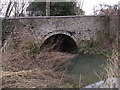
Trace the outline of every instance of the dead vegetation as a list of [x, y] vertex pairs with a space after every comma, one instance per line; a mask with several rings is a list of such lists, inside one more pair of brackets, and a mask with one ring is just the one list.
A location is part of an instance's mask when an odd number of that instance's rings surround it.
[[68, 63], [65, 62], [68, 62], [66, 61], [70, 59], [69, 58], [73, 57], [74, 55], [64, 53], [56, 52], [50, 52], [37, 54], [33, 55], [27, 54], [25, 52], [23, 53], [16, 53], [16, 55], [14, 54], [8, 58], [4, 59], [3, 57], [2, 60], [2, 86], [5, 87], [22, 87], [26, 88], [38, 87], [47, 87], [54, 86], [55, 83], [55, 87], [61, 84], [61, 83], [57, 84], [59, 83], [57, 82], [61, 82], [61, 78], [65, 78], [63, 77], [66, 75], [62, 76], [64, 72], [65, 68], [66, 69], [65, 65], [63, 68], [59, 67], [64, 64], [66, 64], [67, 66]]
[[[66, 62], [71, 58], [75, 56], [72, 54], [67, 53], [55, 52], [54, 51], [48, 52], [48, 51], [44, 49], [44, 51], [40, 51], [39, 53], [31, 53], [31, 48], [23, 48], [23, 46], [20, 48], [15, 47], [15, 45], [12, 40], [12, 39], [8, 38], [10, 39], [6, 40], [4, 45], [1, 50], [2, 58], [2, 76], [0, 77], [2, 80], [2, 88], [7, 88], [5, 87], [14, 88], [39, 88], [56, 87], [62, 87], [63, 82], [64, 83], [68, 86], [70, 86], [70, 84], [68, 81], [68, 76], [64, 74], [66, 69], [67, 69], [66, 66], [70, 63]], [[20, 45], [22, 45], [21, 43]], [[66, 79], [63, 79], [64, 78]]]
[[[105, 73], [106, 71], [105, 76], [106, 80], [108, 80], [108, 83], [107, 84], [109, 88], [119, 88], [120, 90], [119, 84], [120, 86], [120, 83], [118, 83], [119, 81], [120, 75], [119, 70], [120, 72], [120, 66], [119, 68], [120, 64], [119, 59], [120, 56], [118, 46], [119, 48], [118, 41], [117, 39], [113, 44], [112, 47], [113, 48], [112, 51], [112, 55], [108, 57], [108, 61], [104, 69], [105, 69]], [[117, 77], [117, 82], [115, 82], [115, 80]]]

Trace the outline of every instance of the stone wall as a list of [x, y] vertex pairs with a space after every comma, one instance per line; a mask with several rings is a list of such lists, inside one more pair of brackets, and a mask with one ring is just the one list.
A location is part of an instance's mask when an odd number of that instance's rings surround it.
[[[105, 16], [51, 16], [47, 17], [38, 17], [20, 18], [5, 18], [3, 21], [3, 40], [10, 35], [11, 33], [14, 39], [23, 38], [27, 38], [31, 41], [33, 38], [33, 41], [39, 41], [39, 43], [43, 43], [47, 38], [55, 34], [65, 34], [71, 37], [76, 42], [78, 46], [80, 45], [81, 41], [86, 40], [91, 40], [89, 39], [95, 40], [97, 36], [96, 36], [98, 32], [103, 33], [107, 32], [107, 28], [108, 22], [106, 19], [108, 18]], [[19, 36], [21, 37], [18, 37]]]
[[[82, 42], [86, 40], [96, 40], [97, 36], [98, 38], [98, 34], [103, 34], [102, 35], [101, 37], [106, 36], [104, 37], [109, 37], [112, 42], [112, 38], [116, 38], [117, 37], [113, 34], [119, 33], [117, 33], [119, 28], [118, 25], [119, 19], [117, 15], [112, 15], [114, 16], [60, 16], [36, 17], [18, 18], [5, 18], [2, 23], [3, 25], [3, 41], [10, 35], [12, 36], [8, 38], [12, 38], [15, 40], [19, 40], [19, 42], [26, 42], [24, 43], [31, 42], [35, 42], [41, 44], [48, 38], [53, 35], [58, 34], [64, 34], [70, 36], [76, 43], [78, 47], [80, 47]], [[99, 36], [100, 37], [100, 35]]]

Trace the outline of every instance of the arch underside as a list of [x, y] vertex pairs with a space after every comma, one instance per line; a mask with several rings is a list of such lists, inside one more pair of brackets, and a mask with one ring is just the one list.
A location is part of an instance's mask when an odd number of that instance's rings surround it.
[[77, 50], [77, 46], [75, 40], [72, 39], [69, 35], [63, 34], [54, 34], [50, 36], [46, 39], [44, 41], [41, 46], [41, 49], [48, 51], [53, 51], [68, 52], [76, 52]]

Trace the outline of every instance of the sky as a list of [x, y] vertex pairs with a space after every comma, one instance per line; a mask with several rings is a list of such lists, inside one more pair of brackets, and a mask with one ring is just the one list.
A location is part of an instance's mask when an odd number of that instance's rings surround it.
[[104, 3], [109, 5], [118, 4], [118, 3], [120, 0], [84, 0], [83, 10], [84, 10], [86, 15], [94, 14], [93, 13], [93, 6], [99, 6], [99, 3]]
[[[92, 15], [93, 13], [93, 6], [100, 6], [99, 5], [99, 3], [103, 4], [102, 3], [110, 5], [117, 4], [118, 4], [118, 3], [120, 0], [76, 0], [79, 1], [83, 1], [81, 2], [85, 1], [84, 2], [82, 9], [85, 11], [85, 15]], [[0, 1], [5, 1], [6, 2], [10, 0], [2, 0]], [[21, 0], [15, 0], [18, 1], [23, 1]], [[60, 1], [64, 1], [62, 0], [57, 0]], [[28, 0], [24, 0], [26, 1]], [[98, 8], [100, 7], [96, 7]], [[32, 0], [32, 1], [33, 1], [34, 0]]]

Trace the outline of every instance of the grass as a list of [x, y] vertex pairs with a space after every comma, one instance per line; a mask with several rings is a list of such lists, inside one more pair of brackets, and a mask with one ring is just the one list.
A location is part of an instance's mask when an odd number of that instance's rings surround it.
[[[35, 87], [39, 88], [56, 87], [61, 87], [61, 84], [65, 83], [63, 78], [67, 77], [64, 73], [64, 68], [61, 68], [60, 66], [65, 63], [70, 59], [68, 58], [72, 58], [74, 55], [66, 53], [54, 52], [42, 52], [42, 51], [39, 53], [29, 53], [32, 51], [26, 49], [17, 51], [9, 48], [10, 47], [12, 46], [8, 45], [10, 43], [6, 43], [7, 48], [5, 47], [1, 48], [4, 50], [2, 57], [2, 86], [3, 88], [8, 87], [17, 88], [15, 87], [24, 88], [31, 88]], [[67, 83], [69, 83], [68, 81]], [[59, 82], [61, 83], [58, 83]]]

